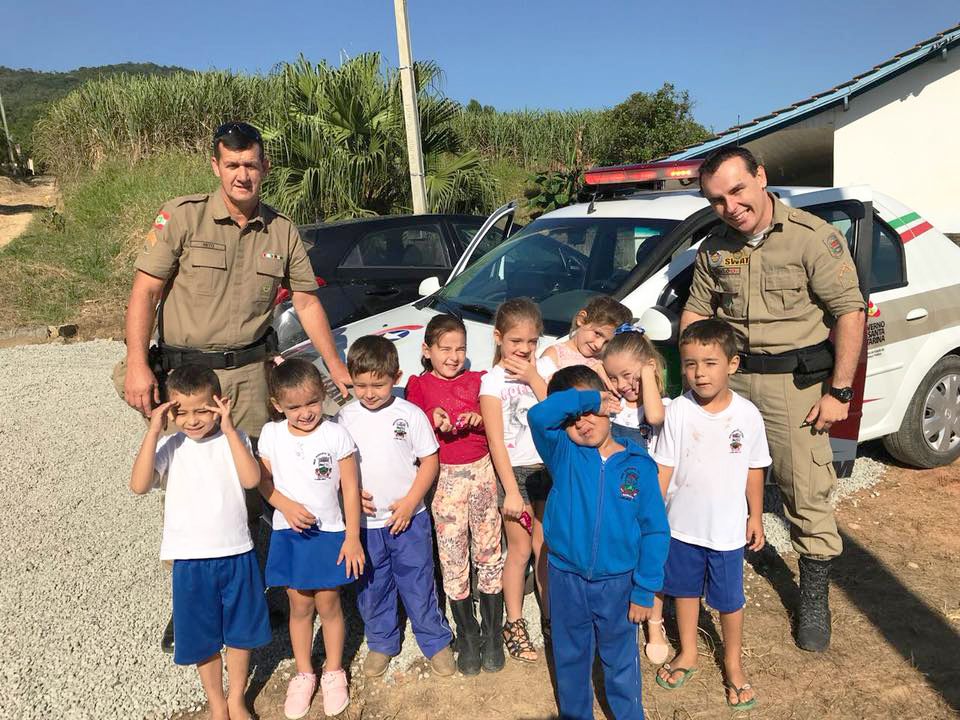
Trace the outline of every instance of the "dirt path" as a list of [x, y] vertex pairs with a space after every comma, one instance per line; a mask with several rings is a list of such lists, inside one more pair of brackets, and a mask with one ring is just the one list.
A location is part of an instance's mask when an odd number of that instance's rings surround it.
[[[844, 500], [838, 513], [846, 550], [837, 564], [832, 592], [833, 632], [832, 648], [822, 655], [799, 651], [791, 639], [788, 608], [796, 606], [796, 559], [770, 553], [754, 558], [746, 574], [745, 668], [758, 692], [759, 705], [745, 717], [770, 720], [917, 718], [943, 720], [960, 717], [960, 535], [956, 532], [960, 507], [960, 464], [922, 472], [893, 466], [876, 486]], [[341, 718], [492, 719], [557, 717], [547, 662], [531, 665], [509, 664], [500, 674], [446, 680], [421, 676], [417, 670], [395, 675], [393, 682], [353, 680], [353, 704]], [[717, 616], [705, 611], [701, 617], [700, 671], [680, 691], [668, 692], [653, 684], [654, 668], [644, 661], [644, 704], [648, 720], [680, 720], [733, 717], [725, 705], [718, 662], [713, 652], [719, 627]], [[253, 701], [260, 720], [279, 720], [289, 666], [281, 666]], [[318, 697], [308, 718], [323, 718]], [[605, 718], [599, 702], [595, 708], [596, 718]], [[668, 619], [668, 631], [675, 640], [676, 629]]]
[[4, 247], [24, 231], [32, 218], [33, 212], [44, 208], [57, 206], [58, 198], [55, 180], [52, 176], [41, 176], [25, 181], [15, 181], [6, 177], [0, 177], [0, 248]]

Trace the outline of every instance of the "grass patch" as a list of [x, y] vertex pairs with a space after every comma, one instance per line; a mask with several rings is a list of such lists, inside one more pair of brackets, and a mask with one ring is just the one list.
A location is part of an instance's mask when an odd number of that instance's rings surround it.
[[119, 161], [107, 162], [97, 170], [64, 184], [62, 212], [51, 210], [38, 213], [24, 234], [0, 251], [0, 325], [8, 327], [18, 325], [92, 321], [100, 325], [120, 325], [131, 280], [133, 263], [140, 245], [159, 207], [174, 196], [211, 191], [216, 184], [207, 160], [199, 155], [171, 152], [152, 157], [136, 164]]

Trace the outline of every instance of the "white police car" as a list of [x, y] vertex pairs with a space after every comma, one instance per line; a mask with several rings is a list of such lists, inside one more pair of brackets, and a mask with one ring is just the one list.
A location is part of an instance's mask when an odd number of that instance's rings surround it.
[[[491, 318], [498, 304], [508, 297], [529, 296], [539, 303], [545, 326], [541, 349], [567, 334], [571, 318], [592, 294], [611, 294], [641, 316], [652, 307], [660, 311], [645, 317], [676, 320], [688, 294], [694, 256], [700, 240], [720, 222], [696, 189], [672, 191], [636, 191], [637, 183], [696, 177], [696, 161], [593, 169], [585, 174], [585, 181], [601, 190], [599, 199], [549, 212], [510, 236], [514, 205], [506, 205], [490, 216], [443, 284], [431, 278], [422, 284], [423, 299], [334, 330], [342, 352], [356, 337], [380, 333], [395, 342], [405, 377], [421, 371], [420, 354], [424, 326], [435, 313], [459, 313], [468, 328], [468, 356], [473, 368], [489, 368], [493, 352]], [[889, 452], [905, 463], [925, 468], [948, 463], [960, 455], [960, 284], [957, 279], [960, 249], [916, 213], [889, 197], [864, 186], [837, 188], [770, 187], [787, 205], [802, 208], [832, 223], [848, 240], [865, 294], [869, 299], [865, 347], [848, 421], [836, 425], [831, 433], [839, 473], [849, 474], [858, 442], [882, 437]], [[651, 337], [662, 341], [670, 361], [671, 332], [656, 333], [651, 326]], [[287, 354], [312, 353], [310, 344], [300, 344]]]

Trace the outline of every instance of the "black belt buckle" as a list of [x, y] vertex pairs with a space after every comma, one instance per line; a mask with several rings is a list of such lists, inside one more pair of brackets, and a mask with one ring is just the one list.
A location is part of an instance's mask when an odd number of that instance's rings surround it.
[[227, 350], [222, 353], [223, 358], [224, 362], [224, 369], [234, 369], [238, 367], [236, 363], [236, 352], [232, 350]]

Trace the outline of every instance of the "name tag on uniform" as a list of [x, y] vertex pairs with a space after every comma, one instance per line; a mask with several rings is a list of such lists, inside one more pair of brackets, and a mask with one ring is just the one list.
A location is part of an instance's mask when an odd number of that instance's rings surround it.
[[745, 257], [728, 257], [724, 258], [723, 263], [724, 266], [735, 266], [744, 265], [749, 263], [749, 257], [743, 256]]

